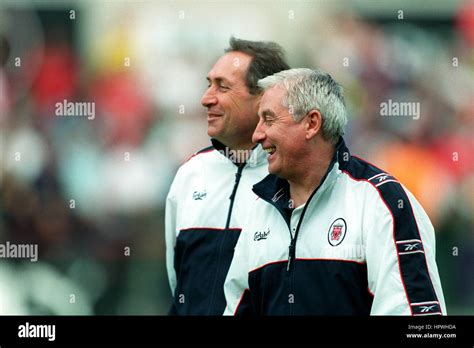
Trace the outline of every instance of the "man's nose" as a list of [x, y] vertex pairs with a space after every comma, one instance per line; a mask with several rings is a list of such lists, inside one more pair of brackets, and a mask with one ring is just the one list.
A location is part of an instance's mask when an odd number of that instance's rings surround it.
[[215, 93], [210, 89], [212, 88], [208, 88], [202, 97], [201, 102], [201, 103], [204, 107], [208, 107], [217, 103], [217, 99]]
[[252, 141], [253, 143], [257, 143], [263, 141], [265, 138], [265, 133], [263, 127], [263, 122], [259, 121], [259, 122], [256, 127], [252, 136]]

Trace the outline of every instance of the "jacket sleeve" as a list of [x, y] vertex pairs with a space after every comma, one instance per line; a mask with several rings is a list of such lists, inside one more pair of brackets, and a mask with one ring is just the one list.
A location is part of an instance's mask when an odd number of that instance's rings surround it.
[[248, 279], [249, 265], [249, 254], [246, 230], [244, 226], [235, 248], [233, 259], [224, 284], [224, 290], [226, 301], [226, 307], [223, 315], [229, 316], [234, 315], [242, 316], [247, 315], [252, 315], [252, 307], [251, 303]]
[[176, 272], [174, 267], [175, 247], [177, 235], [177, 217], [178, 196], [176, 190], [179, 185], [179, 170], [172, 184], [166, 200], [165, 215], [165, 232], [166, 254], [166, 263], [168, 278], [172, 296], [174, 296], [177, 280]]
[[374, 295], [371, 311], [371, 315], [446, 315], [446, 309], [439, 276], [435, 258], [435, 238], [434, 229], [428, 217], [413, 195], [398, 183], [387, 183], [378, 193], [377, 202], [366, 218], [367, 232], [365, 241], [369, 291]]

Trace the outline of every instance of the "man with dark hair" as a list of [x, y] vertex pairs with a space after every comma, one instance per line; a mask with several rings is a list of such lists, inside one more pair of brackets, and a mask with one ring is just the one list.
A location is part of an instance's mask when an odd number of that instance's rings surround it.
[[237, 39], [231, 36], [230, 43], [230, 47], [224, 51], [227, 52], [241, 52], [253, 57], [248, 69], [245, 79], [250, 94], [260, 94], [261, 90], [258, 86], [258, 80], [270, 75], [274, 74], [274, 71], [279, 71], [286, 70], [287, 64], [286, 65], [284, 54], [279, 45], [273, 42], [259, 42]]
[[207, 108], [208, 134], [211, 138], [212, 145], [196, 153], [179, 168], [167, 198], [165, 227], [166, 231], [167, 267], [173, 302], [170, 315], [222, 315], [225, 305], [223, 286], [242, 227], [241, 222], [248, 213], [247, 208], [252, 186], [268, 174], [266, 156], [263, 150], [252, 142], [252, 134], [258, 122], [257, 110], [260, 98], [260, 89], [257, 85], [258, 80], [272, 74], [289, 68], [281, 48], [276, 43], [247, 41], [231, 38], [229, 47], [207, 75], [208, 87], [201, 100], [202, 105]]

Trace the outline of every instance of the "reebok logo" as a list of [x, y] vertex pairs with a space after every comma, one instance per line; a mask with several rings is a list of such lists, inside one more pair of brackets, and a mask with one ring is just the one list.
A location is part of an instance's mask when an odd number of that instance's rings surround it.
[[429, 306], [422, 306], [420, 312], [422, 313], [426, 313], [432, 311], [436, 306], [437, 305], [433, 305]]
[[412, 303], [411, 306], [413, 315], [419, 316], [434, 315], [442, 315], [440, 305], [438, 301], [423, 301], [425, 302]]
[[403, 250], [408, 251], [416, 249], [419, 243], [415, 243], [413, 244], [406, 244], [405, 247], [405, 249]]
[[410, 240], [397, 241], [396, 243], [399, 255], [409, 255], [419, 253], [424, 253], [423, 246], [420, 239], [412, 239]]

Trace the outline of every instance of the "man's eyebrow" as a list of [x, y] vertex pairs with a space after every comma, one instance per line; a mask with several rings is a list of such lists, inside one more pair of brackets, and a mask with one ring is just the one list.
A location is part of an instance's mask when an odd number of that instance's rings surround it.
[[208, 82], [212, 82], [210, 81], [213, 80], [217, 83], [223, 82], [229, 84], [231, 84], [231, 82], [225, 78], [223, 77], [218, 77], [212, 78], [208, 76], [207, 75], [206, 79]]
[[262, 117], [271, 116], [275, 117], [276, 116], [274, 112], [273, 111], [269, 109], [266, 109], [261, 112]]

